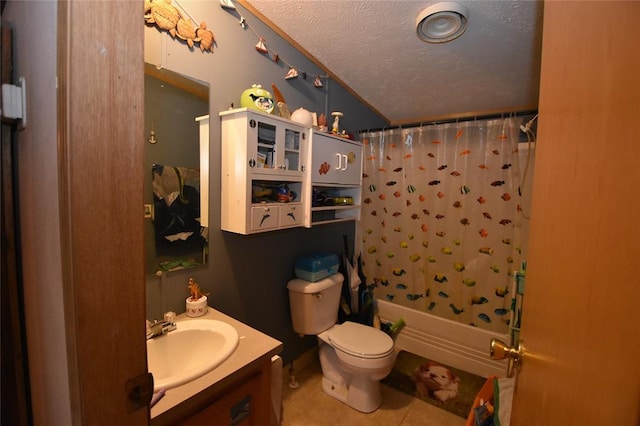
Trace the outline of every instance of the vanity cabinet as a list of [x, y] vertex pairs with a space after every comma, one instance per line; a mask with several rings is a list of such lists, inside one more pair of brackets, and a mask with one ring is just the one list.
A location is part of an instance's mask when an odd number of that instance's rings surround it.
[[310, 147], [309, 151], [311, 168], [306, 185], [311, 198], [309, 205], [309, 212], [306, 216], [308, 221], [307, 226], [311, 226], [326, 223], [359, 219], [361, 198], [362, 166], [363, 147], [361, 143], [335, 135], [313, 130], [311, 134]]
[[269, 364], [267, 363], [260, 368], [242, 380], [228, 387], [212, 402], [186, 419], [179, 422], [179, 426], [203, 426], [214, 425], [218, 426], [255, 425], [270, 425], [271, 414]]
[[221, 226], [222, 230], [243, 234], [249, 234], [285, 228], [305, 226], [306, 204], [309, 200], [304, 183], [306, 176], [308, 156], [307, 151], [310, 129], [280, 117], [243, 108], [221, 112], [221, 177], [222, 181], [221, 196]]
[[[202, 376], [175, 387], [167, 389], [165, 395], [150, 409], [150, 426], [171, 426], [182, 425], [195, 426], [214, 425], [227, 426], [234, 425], [258, 426], [276, 424], [275, 418], [280, 415], [281, 401], [279, 389], [282, 385], [282, 364], [277, 362], [276, 356], [282, 352], [282, 343], [261, 332], [210, 307], [207, 313], [201, 318], [221, 321], [235, 328], [239, 336], [243, 336], [234, 352], [230, 357], [215, 368]], [[180, 314], [176, 321], [191, 321], [185, 314]]]

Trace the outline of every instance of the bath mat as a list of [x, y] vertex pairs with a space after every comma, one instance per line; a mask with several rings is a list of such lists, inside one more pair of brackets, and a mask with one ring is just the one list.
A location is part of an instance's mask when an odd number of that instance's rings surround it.
[[405, 393], [413, 396], [466, 419], [472, 407], [475, 398], [485, 382], [485, 378], [450, 367], [445, 364], [427, 359], [406, 351], [400, 351], [392, 371], [382, 382]]

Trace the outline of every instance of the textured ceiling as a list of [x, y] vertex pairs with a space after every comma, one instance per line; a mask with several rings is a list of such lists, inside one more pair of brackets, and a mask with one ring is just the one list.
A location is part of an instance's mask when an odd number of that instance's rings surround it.
[[542, 27], [542, 1], [512, 1], [460, 0], [469, 10], [469, 27], [462, 36], [448, 43], [432, 44], [421, 41], [416, 35], [415, 19], [423, 9], [437, 2], [404, 0], [301, 0], [243, 0], [295, 41], [318, 61], [327, 71], [345, 84], [359, 97], [392, 124], [414, 123], [436, 119], [537, 109]]

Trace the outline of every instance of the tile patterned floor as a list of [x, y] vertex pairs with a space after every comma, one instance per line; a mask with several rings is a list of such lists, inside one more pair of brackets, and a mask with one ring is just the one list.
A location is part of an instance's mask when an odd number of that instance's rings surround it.
[[283, 402], [284, 408], [282, 426], [340, 426], [345, 425], [388, 426], [464, 426], [466, 420], [383, 384], [382, 389], [383, 403], [377, 411], [367, 414], [359, 412], [336, 400], [325, 393], [322, 389], [321, 380], [322, 376], [319, 361], [315, 361], [296, 372], [296, 380], [299, 384], [298, 389], [292, 389], [285, 384], [283, 390]]

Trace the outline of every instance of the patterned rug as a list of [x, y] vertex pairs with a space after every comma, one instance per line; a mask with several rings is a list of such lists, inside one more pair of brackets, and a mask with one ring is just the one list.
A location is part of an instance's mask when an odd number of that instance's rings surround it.
[[435, 362], [405, 351], [400, 351], [392, 371], [382, 382], [403, 392], [413, 396], [466, 419], [473, 405], [474, 400], [486, 380], [485, 378], [450, 367], [444, 364]]

